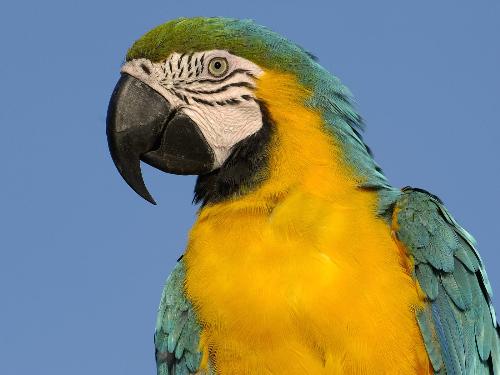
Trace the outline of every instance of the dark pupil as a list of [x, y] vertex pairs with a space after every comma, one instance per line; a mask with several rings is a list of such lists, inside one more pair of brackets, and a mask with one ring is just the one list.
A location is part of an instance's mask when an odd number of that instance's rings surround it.
[[222, 65], [221, 62], [217, 61], [214, 63], [214, 68], [216, 69], [220, 69]]

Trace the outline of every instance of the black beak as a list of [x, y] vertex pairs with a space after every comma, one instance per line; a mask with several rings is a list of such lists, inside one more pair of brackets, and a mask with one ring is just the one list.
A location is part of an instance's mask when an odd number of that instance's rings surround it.
[[208, 173], [213, 169], [214, 161], [214, 153], [204, 137], [196, 123], [183, 113], [175, 110], [165, 98], [145, 83], [127, 74], [123, 73], [114, 90], [108, 107], [107, 118], [107, 136], [110, 152], [115, 165], [123, 178], [134, 191], [152, 204], [156, 204], [146, 187], [144, 183], [140, 167], [141, 160], [165, 172], [177, 174], [194, 174], [198, 175]]

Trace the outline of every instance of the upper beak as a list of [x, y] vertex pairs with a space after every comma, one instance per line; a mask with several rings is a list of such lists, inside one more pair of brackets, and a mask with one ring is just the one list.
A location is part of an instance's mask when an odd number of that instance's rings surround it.
[[148, 191], [144, 183], [140, 167], [141, 160], [163, 171], [178, 174], [202, 174], [210, 172], [214, 165], [214, 153], [195, 122], [182, 112], [178, 111], [161, 95], [145, 83], [127, 74], [122, 74], [114, 90], [108, 107], [106, 132], [111, 155], [115, 165], [121, 175], [131, 188], [142, 197], [151, 203], [156, 204], [153, 198]]

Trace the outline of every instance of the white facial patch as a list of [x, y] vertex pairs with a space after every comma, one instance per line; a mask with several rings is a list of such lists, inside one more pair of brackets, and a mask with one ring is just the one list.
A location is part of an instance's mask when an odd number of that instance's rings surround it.
[[[125, 63], [122, 67], [121, 72], [126, 73], [144, 82], [163, 96], [175, 109], [184, 113], [196, 122], [215, 155], [215, 162], [214, 169], [220, 167], [230, 154], [232, 147], [240, 141], [255, 133], [261, 128], [263, 123], [260, 107], [254, 95], [255, 83], [263, 72], [260, 67], [248, 60], [231, 54], [223, 49], [187, 54], [172, 53], [166, 60], [154, 63], [146, 59], [136, 59]], [[218, 73], [213, 67], [220, 67], [217, 61], [227, 62], [227, 69], [219, 76], [213, 73]]]

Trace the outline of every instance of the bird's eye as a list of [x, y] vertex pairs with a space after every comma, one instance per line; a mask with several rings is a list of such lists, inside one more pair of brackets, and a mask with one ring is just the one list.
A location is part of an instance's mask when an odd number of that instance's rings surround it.
[[227, 71], [228, 69], [228, 63], [226, 59], [221, 57], [216, 57], [209, 61], [208, 70], [211, 75], [215, 77], [219, 77], [223, 76]]

